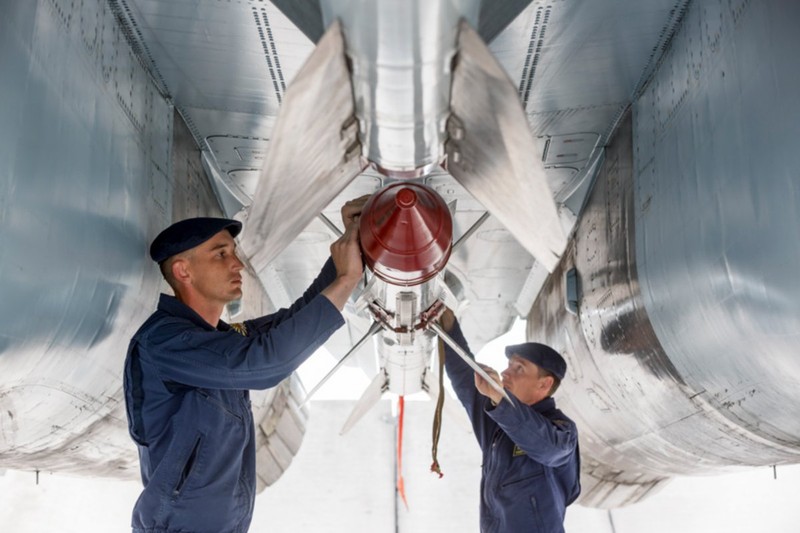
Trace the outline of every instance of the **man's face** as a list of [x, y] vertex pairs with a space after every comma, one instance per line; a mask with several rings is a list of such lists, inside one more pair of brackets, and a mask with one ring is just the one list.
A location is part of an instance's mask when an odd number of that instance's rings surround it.
[[210, 302], [226, 304], [237, 299], [242, 296], [242, 280], [241, 271], [244, 265], [235, 254], [235, 242], [228, 230], [222, 230], [214, 236], [191, 250], [186, 259], [191, 277], [191, 285], [198, 294]]
[[550, 389], [553, 383], [553, 377], [540, 377], [540, 370], [539, 366], [515, 354], [509, 358], [508, 366], [501, 374], [503, 386], [507, 389], [522, 402], [528, 405], [532, 405], [547, 397]]

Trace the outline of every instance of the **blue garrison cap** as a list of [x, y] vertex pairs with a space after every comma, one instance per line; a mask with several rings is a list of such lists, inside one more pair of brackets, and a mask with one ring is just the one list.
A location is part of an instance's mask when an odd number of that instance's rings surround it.
[[211, 238], [222, 230], [227, 229], [234, 238], [241, 230], [242, 226], [241, 222], [232, 219], [205, 217], [197, 217], [180, 221], [173, 224], [161, 232], [153, 241], [150, 247], [150, 256], [156, 263], [160, 263], [172, 256], [195, 247]]
[[538, 343], [530, 342], [517, 345], [510, 345], [505, 348], [506, 356], [509, 358], [515, 354], [525, 359], [550, 372], [562, 381], [566, 373], [567, 363], [560, 354], [548, 346]]

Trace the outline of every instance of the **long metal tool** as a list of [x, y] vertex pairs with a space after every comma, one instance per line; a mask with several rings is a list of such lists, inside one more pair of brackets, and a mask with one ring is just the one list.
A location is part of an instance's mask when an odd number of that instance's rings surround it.
[[489, 376], [451, 337], [435, 322], [429, 322], [428, 327], [437, 333], [459, 356], [497, 391], [502, 394], [505, 399], [513, 406], [514, 405], [504, 388]]

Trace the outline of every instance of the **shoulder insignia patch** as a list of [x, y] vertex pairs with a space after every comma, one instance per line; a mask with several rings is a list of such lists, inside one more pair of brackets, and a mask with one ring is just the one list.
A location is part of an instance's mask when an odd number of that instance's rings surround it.
[[526, 455], [526, 452], [521, 449], [520, 447], [515, 444], [514, 449], [513, 447], [512, 457], [516, 457]]
[[237, 332], [243, 336], [247, 336], [247, 329], [244, 323], [233, 323], [228, 325]]

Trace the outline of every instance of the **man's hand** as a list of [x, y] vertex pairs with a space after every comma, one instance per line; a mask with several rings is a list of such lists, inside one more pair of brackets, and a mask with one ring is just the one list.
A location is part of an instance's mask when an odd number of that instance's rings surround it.
[[337, 278], [344, 278], [354, 281], [353, 287], [357, 284], [363, 273], [363, 264], [359, 241], [359, 216], [354, 216], [349, 224], [346, 225], [344, 234], [330, 246], [331, 256], [336, 267], [337, 274]]
[[[476, 372], [474, 375], [476, 389], [483, 395], [487, 397], [496, 405], [503, 399], [503, 396], [498, 392], [482, 377]], [[502, 388], [502, 380], [497, 372], [489, 366], [478, 363], [478, 365]]]
[[359, 215], [365, 202], [370, 196], [363, 196], [345, 203], [342, 209], [342, 217], [345, 224], [345, 230], [342, 236], [331, 245], [330, 250], [337, 274], [336, 280], [321, 292], [341, 311], [360, 280], [363, 273], [363, 263], [359, 241]]
[[360, 215], [366, 202], [367, 202], [371, 195], [365, 195], [346, 202], [341, 209], [342, 221], [345, 229]]
[[[479, 393], [487, 397], [496, 405], [503, 399], [503, 395], [497, 391], [479, 374], [475, 371], [474, 376], [475, 386]], [[449, 333], [454, 327], [456, 320], [454, 312], [449, 308], [445, 308], [438, 320], [439, 324], [444, 331]], [[497, 371], [486, 365], [476, 362], [487, 374], [494, 381], [502, 388], [502, 380]]]

